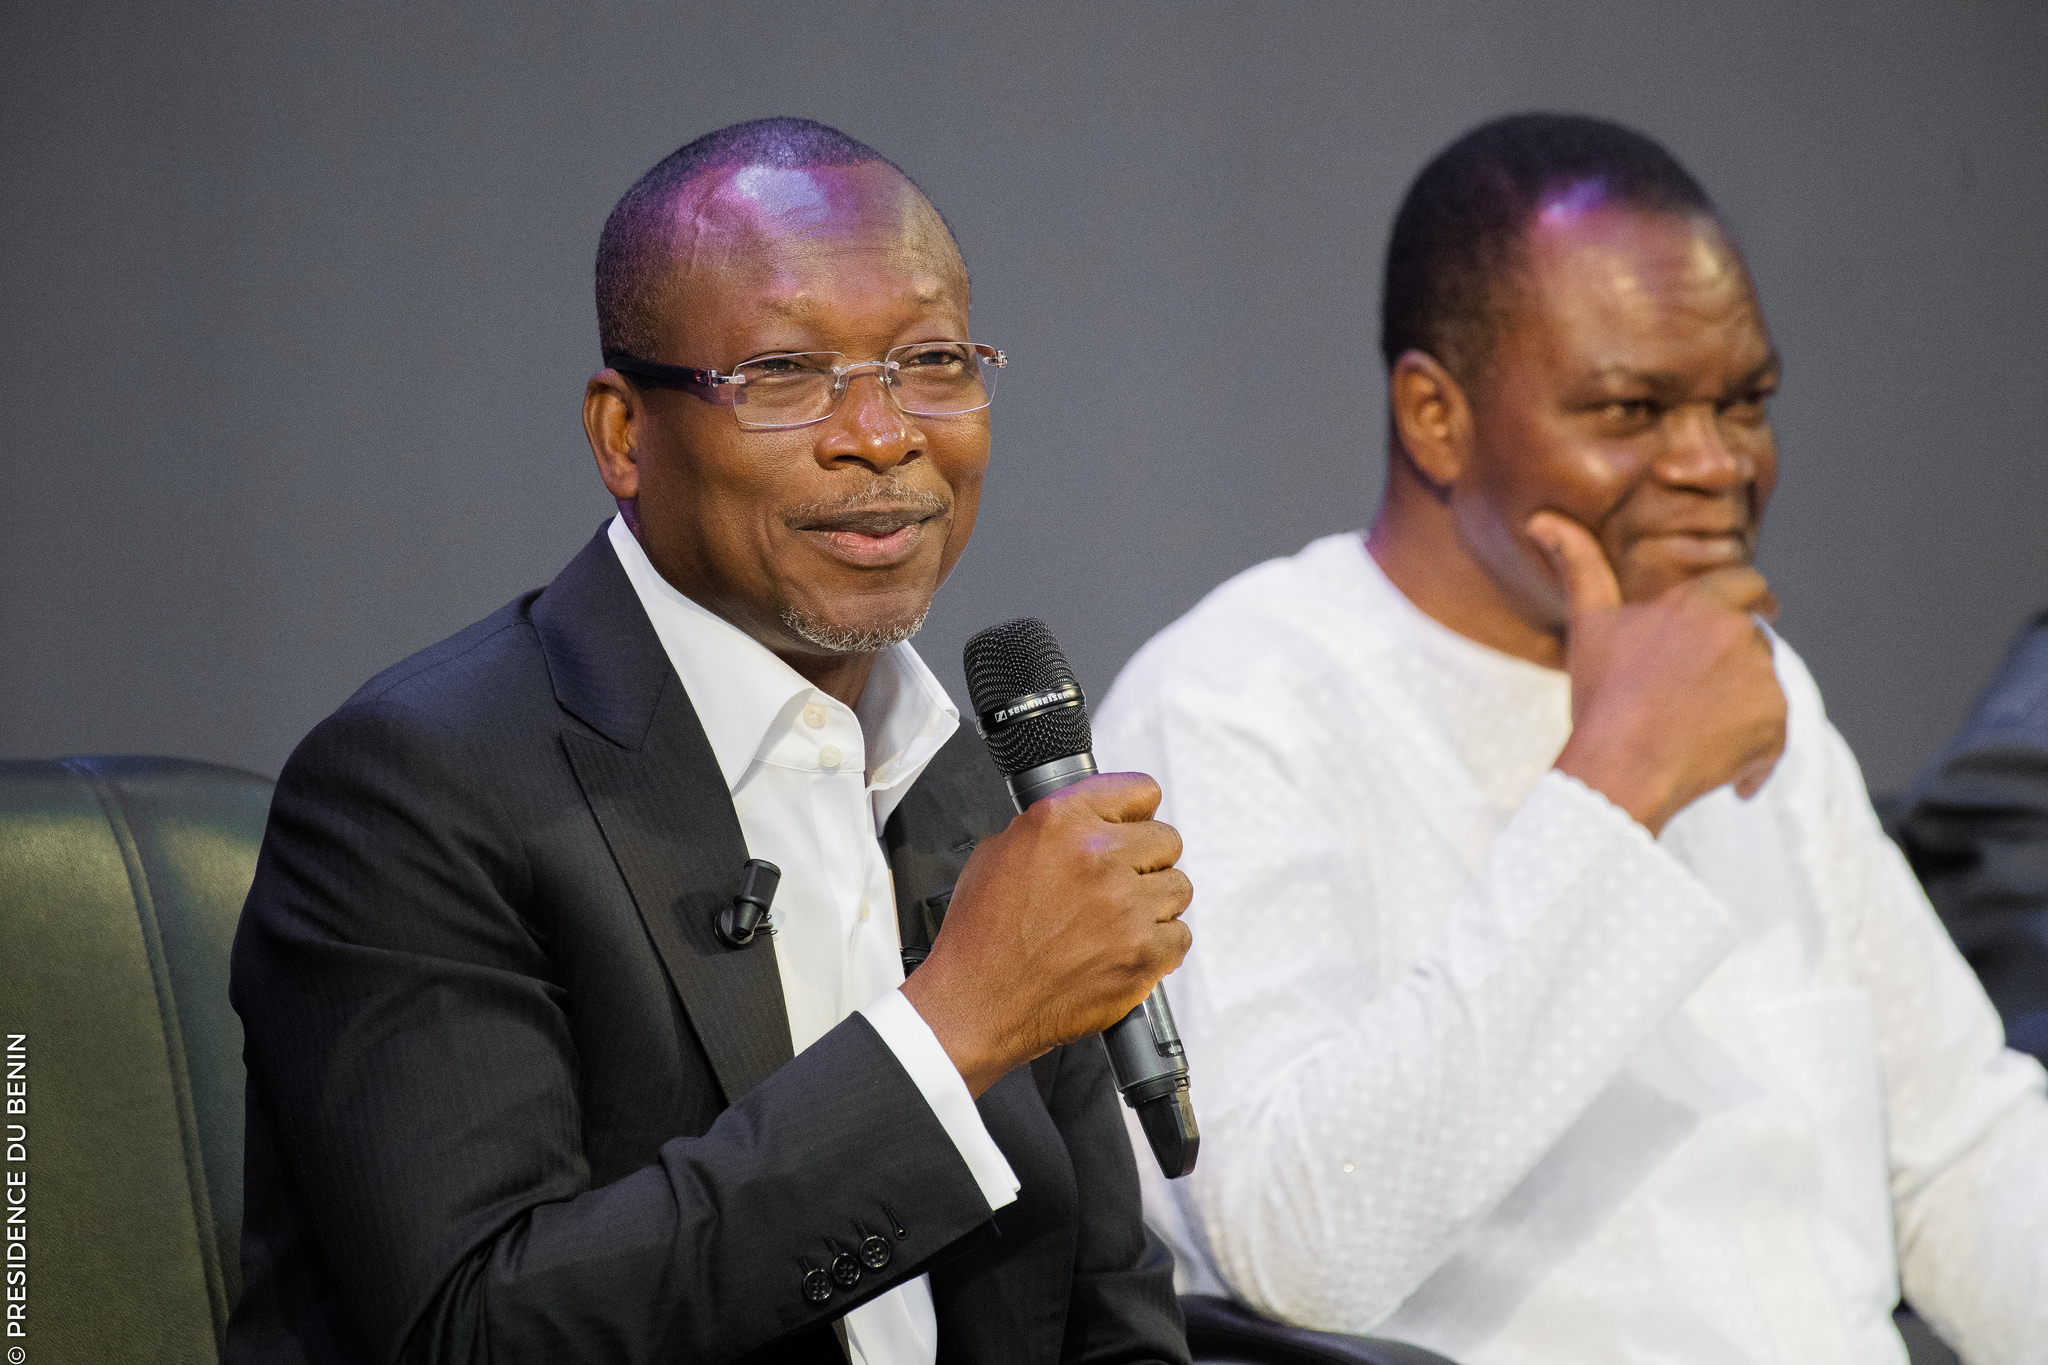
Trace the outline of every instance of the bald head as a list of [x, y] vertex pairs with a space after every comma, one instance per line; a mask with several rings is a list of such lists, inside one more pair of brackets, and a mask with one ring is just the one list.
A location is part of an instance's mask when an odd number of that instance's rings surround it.
[[662, 160], [620, 198], [601, 233], [596, 268], [596, 297], [601, 350], [657, 359], [688, 276], [702, 269], [755, 265], [765, 269], [770, 242], [782, 253], [802, 252], [809, 241], [824, 250], [855, 235], [868, 242], [894, 242], [900, 249], [952, 262], [964, 292], [966, 276], [950, 232], [936, 210], [902, 171], [872, 148], [827, 125], [804, 119], [772, 118], [731, 125], [695, 140]]

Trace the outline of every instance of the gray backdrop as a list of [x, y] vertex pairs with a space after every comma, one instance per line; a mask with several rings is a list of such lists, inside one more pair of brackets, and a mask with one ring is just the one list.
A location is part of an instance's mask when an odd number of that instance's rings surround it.
[[1878, 789], [1898, 786], [1954, 723], [2023, 616], [2047, 602], [2048, 8], [2035, 3], [1822, 4], [856, 5], [434, 7], [263, 3], [208, 10], [15, 4], [0, 11], [0, 755], [129, 750], [206, 757], [274, 773], [300, 734], [373, 672], [550, 578], [608, 510], [577, 421], [582, 383], [596, 363], [589, 276], [596, 233], [615, 196], [662, 153], [725, 121], [787, 111], [838, 123], [904, 163], [951, 216], [976, 277], [976, 334], [1011, 351], [981, 529], [919, 644], [950, 682], [965, 635], [1005, 614], [1043, 614], [1097, 694], [1138, 644], [1234, 571], [1370, 517], [1383, 467], [1383, 404], [1375, 352], [1378, 260], [1396, 197], [1427, 155], [1480, 118], [1531, 106], [1591, 110], [1664, 138], [1716, 194], [1749, 251], [1788, 372], [1777, 414], [1785, 471], [1764, 544], [1784, 617]]

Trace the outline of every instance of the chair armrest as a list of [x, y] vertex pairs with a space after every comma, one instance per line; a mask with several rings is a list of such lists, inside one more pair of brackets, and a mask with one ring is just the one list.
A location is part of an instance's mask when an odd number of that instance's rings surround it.
[[1230, 1300], [1206, 1295], [1187, 1295], [1180, 1298], [1192, 1357], [1197, 1362], [1228, 1362], [1232, 1365], [1456, 1365], [1445, 1358], [1420, 1346], [1381, 1339], [1307, 1330], [1273, 1322]]

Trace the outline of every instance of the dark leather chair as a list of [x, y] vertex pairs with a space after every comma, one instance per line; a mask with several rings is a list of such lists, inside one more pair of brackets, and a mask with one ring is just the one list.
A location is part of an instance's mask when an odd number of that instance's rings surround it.
[[1418, 1346], [1387, 1340], [1310, 1331], [1274, 1323], [1227, 1299], [1202, 1295], [1185, 1295], [1181, 1299], [1193, 1361], [1222, 1365], [1455, 1365], [1444, 1357]]
[[0, 1123], [26, 1126], [27, 1163], [0, 1162], [0, 1171], [27, 1171], [27, 1336], [1, 1339], [35, 1365], [217, 1361], [228, 1312], [239, 1292], [244, 1083], [241, 1028], [227, 1000], [229, 950], [267, 816], [272, 783], [240, 770], [173, 759], [100, 757], [0, 763], [0, 1077], [25, 1057], [27, 1113], [0, 1115]]

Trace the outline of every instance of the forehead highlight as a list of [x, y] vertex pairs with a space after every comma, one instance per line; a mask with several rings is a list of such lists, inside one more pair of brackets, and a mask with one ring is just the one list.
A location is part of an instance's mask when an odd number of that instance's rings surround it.
[[1552, 191], [1543, 198], [1534, 217], [1537, 226], [1566, 226], [1576, 223], [1589, 213], [1610, 204], [1610, 197], [1604, 177], [1585, 177]]
[[852, 167], [787, 168], [752, 166], [709, 171], [685, 183], [671, 200], [666, 217], [670, 246], [676, 263], [684, 267], [716, 259], [758, 259], [780, 254], [798, 257], [835, 250], [884, 251], [909, 258], [935, 256], [951, 265], [960, 259], [949, 232], [925, 197], [903, 175], [880, 163]]
[[[1538, 333], [1554, 354], [1594, 345], [1602, 352], [1594, 369], [1658, 370], [1703, 347], [1724, 349], [1746, 371], [1764, 364], [1771, 352], [1759, 302], [1742, 256], [1719, 224], [1706, 216], [1607, 207], [1567, 221], [1532, 222], [1512, 330]], [[1639, 352], [1647, 344], [1665, 360], [1612, 354], [1613, 346]]]
[[1753, 294], [1745, 264], [1719, 225], [1709, 218], [1621, 208], [1602, 208], [1565, 217], [1538, 217], [1528, 232], [1526, 267], [1549, 292], [1572, 298], [1606, 297], [1618, 304], [1723, 301]]
[[865, 265], [878, 260], [903, 279], [904, 290], [920, 307], [965, 301], [967, 277], [956, 244], [934, 208], [908, 179], [883, 163], [847, 167], [789, 168], [750, 166], [709, 170], [680, 187], [667, 212], [670, 294], [700, 287], [746, 287], [751, 305], [777, 317], [800, 321], [816, 312], [822, 275], [849, 260]]

